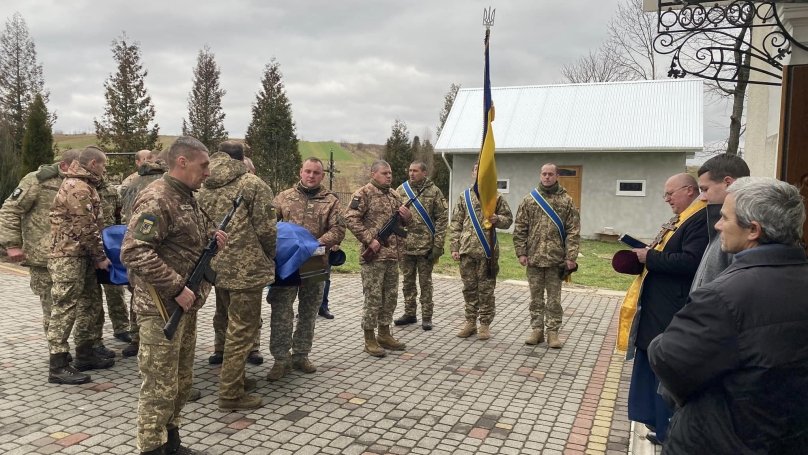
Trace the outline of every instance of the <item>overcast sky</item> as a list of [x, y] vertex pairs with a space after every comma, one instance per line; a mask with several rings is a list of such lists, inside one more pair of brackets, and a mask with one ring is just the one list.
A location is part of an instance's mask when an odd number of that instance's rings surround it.
[[[491, 78], [494, 86], [561, 83], [561, 67], [597, 47], [605, 40], [607, 23], [619, 0], [567, 0], [555, 2], [536, 0], [485, 1], [366, 1], [348, 0], [277, 2], [241, 0], [220, 1], [22, 0], [2, 0], [0, 15], [4, 21], [17, 11], [24, 15], [51, 93], [49, 108], [59, 114], [55, 129], [64, 132], [93, 132], [93, 119], [101, 116], [104, 106], [103, 83], [115, 69], [110, 48], [111, 41], [125, 31], [130, 39], [141, 42], [142, 63], [147, 70], [146, 85], [155, 106], [161, 134], [178, 134], [187, 111], [187, 100], [198, 50], [209, 45], [221, 70], [220, 84], [227, 92], [223, 99], [226, 128], [232, 137], [244, 137], [265, 65], [275, 56], [280, 63], [299, 138], [306, 140], [330, 140], [384, 144], [395, 118], [406, 122], [412, 135], [434, 134], [444, 95], [453, 81], [467, 88], [482, 86], [482, 12], [489, 4], [497, 9], [491, 44]], [[705, 141], [726, 139], [725, 107], [705, 105]]]

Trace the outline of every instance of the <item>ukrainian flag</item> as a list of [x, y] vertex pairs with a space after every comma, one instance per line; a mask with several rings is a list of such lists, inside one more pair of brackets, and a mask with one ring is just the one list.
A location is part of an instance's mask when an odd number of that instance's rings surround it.
[[482, 210], [483, 224], [486, 229], [490, 229], [492, 226], [489, 220], [490, 216], [495, 213], [497, 197], [497, 174], [495, 160], [495, 143], [492, 125], [495, 115], [491, 92], [489, 65], [489, 43], [490, 29], [486, 29], [484, 45], [485, 53], [483, 108], [483, 137], [481, 150], [479, 156], [479, 161], [477, 179], [475, 183], [475, 191], [480, 201]]

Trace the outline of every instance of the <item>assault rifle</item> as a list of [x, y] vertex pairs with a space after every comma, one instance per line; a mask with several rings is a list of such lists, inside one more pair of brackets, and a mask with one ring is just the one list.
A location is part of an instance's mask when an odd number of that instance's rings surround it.
[[[216, 276], [215, 272], [210, 268], [210, 263], [212, 259], [218, 252], [218, 246], [215, 235], [210, 238], [210, 240], [197, 261], [191, 274], [184, 285], [196, 295], [198, 294], [203, 280], [207, 281], [212, 284], [215, 284]], [[178, 327], [178, 325], [184, 312], [182, 308], [178, 306], [174, 311], [163, 329], [164, 334], [168, 340], [172, 340]], [[233, 206], [218, 226], [218, 230], [224, 231], [234, 215], [237, 209], [243, 201], [243, 196], [239, 194], [233, 201]]]
[[[398, 211], [396, 211], [380, 230], [374, 239], [378, 240], [383, 246], [388, 246], [388, 238], [394, 234], [401, 238], [407, 238], [407, 231], [400, 226], [400, 215]], [[362, 259], [366, 262], [370, 262], [376, 257], [377, 253], [375, 252], [368, 246], [361, 254]], [[418, 192], [403, 205], [405, 207], [409, 207], [422, 193], [426, 188], [425, 184]]]

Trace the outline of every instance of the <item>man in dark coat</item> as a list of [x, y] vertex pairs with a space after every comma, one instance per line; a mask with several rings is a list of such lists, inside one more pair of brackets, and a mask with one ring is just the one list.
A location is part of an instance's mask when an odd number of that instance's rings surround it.
[[[697, 199], [699, 194], [696, 179], [687, 174], [678, 174], [669, 178], [665, 183], [663, 199], [670, 205], [675, 216], [662, 226], [660, 233], [648, 248], [633, 249], [640, 263], [646, 264], [638, 295], [638, 309], [631, 327], [629, 349], [636, 348], [628, 401], [628, 418], [655, 428], [655, 434], [650, 434], [648, 439], [655, 443], [664, 442], [668, 423], [673, 411], [657, 392], [659, 382], [648, 364], [646, 351], [651, 340], [664, 331], [676, 312], [684, 306], [694, 276], [708, 241], [706, 225], [706, 203]], [[634, 294], [628, 292], [627, 298]]]
[[808, 443], [808, 287], [808, 262], [800, 243], [805, 213], [802, 199], [795, 187], [775, 179], [745, 177], [730, 185], [716, 228], [720, 233], [722, 251], [735, 254], [733, 263], [713, 281], [694, 291], [684, 309], [676, 314], [666, 331], [651, 342], [648, 351], [650, 363], [670, 397], [680, 406], [671, 422], [668, 440], [663, 449], [664, 454], [804, 454]]

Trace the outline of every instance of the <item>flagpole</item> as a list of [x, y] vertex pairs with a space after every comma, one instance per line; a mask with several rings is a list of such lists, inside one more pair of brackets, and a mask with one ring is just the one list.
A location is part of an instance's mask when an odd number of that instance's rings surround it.
[[[484, 9], [483, 22], [485, 28], [484, 47], [485, 57], [483, 109], [483, 132], [478, 163], [482, 162], [481, 161], [486, 135], [490, 133], [487, 131], [489, 122], [489, 113], [486, 108], [485, 91], [486, 90], [485, 84], [489, 84], [487, 88], [490, 91], [490, 79], [489, 57], [488, 46], [489, 48], [490, 29], [494, 24], [495, 10], [490, 7]], [[487, 273], [489, 278], [495, 278], [494, 269], [494, 254], [496, 246], [496, 226], [487, 219], [483, 219], [483, 227], [490, 224], [489, 235], [489, 244], [491, 247], [491, 257], [487, 261]], [[484, 212], [481, 200], [481, 213], [485, 213]], [[494, 213], [497, 212], [495, 207]]]

